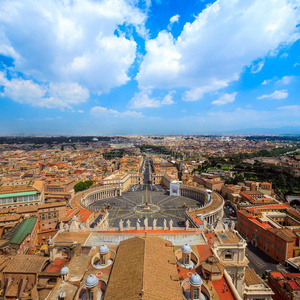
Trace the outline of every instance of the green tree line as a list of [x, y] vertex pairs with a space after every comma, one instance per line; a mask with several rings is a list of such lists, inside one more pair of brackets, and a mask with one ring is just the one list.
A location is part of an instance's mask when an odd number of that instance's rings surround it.
[[93, 185], [93, 181], [91, 180], [86, 180], [88, 181], [78, 182], [74, 187], [75, 192], [77, 192], [82, 191], [88, 188]]

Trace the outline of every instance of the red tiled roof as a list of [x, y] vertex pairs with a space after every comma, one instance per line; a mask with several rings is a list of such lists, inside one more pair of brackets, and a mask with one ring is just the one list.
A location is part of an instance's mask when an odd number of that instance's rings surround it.
[[80, 222], [83, 223], [89, 218], [92, 213], [93, 212], [86, 210], [82, 210], [81, 208], [80, 213], [80, 215], [81, 219], [80, 217]]
[[254, 202], [254, 198], [248, 194], [244, 192], [241, 192], [240, 194], [245, 197], [245, 198], [251, 202]]
[[194, 221], [199, 225], [203, 225], [203, 222], [195, 216], [194, 218], [193, 216]]
[[271, 226], [267, 223], [263, 223], [258, 220], [259, 219], [252, 218], [250, 219], [249, 220], [262, 227], [265, 229], [270, 228], [272, 228], [272, 226]]
[[[216, 281], [212, 281], [212, 283], [219, 297], [219, 299], [234, 300], [235, 300], [234, 295], [233, 297], [232, 291], [231, 291], [227, 282], [223, 276], [221, 279]], [[227, 286], [225, 290], [225, 292], [223, 292], [224, 288], [224, 284], [228, 285]]]
[[293, 290], [300, 290], [300, 285], [294, 280], [290, 280], [292, 281], [288, 281], [288, 283], [291, 287]]
[[277, 210], [284, 209], [289, 209], [290, 207], [285, 204], [276, 204], [272, 205], [266, 205], [262, 206], [248, 207], [247, 210], [250, 211], [256, 210], [273, 209], [279, 209]]
[[76, 211], [77, 208], [75, 208], [68, 210], [66, 213], [66, 218], [70, 216], [74, 211]]
[[284, 279], [284, 277], [282, 273], [280, 272], [270, 272], [270, 274], [273, 275], [271, 276], [275, 278], [279, 277], [283, 279]]
[[44, 271], [45, 272], [51, 273], [55, 273], [60, 272], [60, 271], [67, 262], [68, 264], [69, 259], [55, 259], [53, 264], [49, 264]]

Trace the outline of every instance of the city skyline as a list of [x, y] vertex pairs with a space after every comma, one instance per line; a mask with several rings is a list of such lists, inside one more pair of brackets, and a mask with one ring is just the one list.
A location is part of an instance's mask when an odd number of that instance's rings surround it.
[[190, 1], [186, 4], [178, 0], [162, 1], [156, 0], [134, 1], [117, 0], [111, 1], [52, 1], [48, 2], [11, 0], [1, 1], [0, 24], [0, 92], [1, 110], [0, 135], [20, 134], [61, 135], [157, 134], [254, 133], [300, 133], [299, 75], [300, 71], [300, 0], [214, 1]]

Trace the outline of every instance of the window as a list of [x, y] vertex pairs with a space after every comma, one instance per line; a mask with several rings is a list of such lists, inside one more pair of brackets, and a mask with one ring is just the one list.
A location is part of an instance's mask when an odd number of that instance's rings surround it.
[[101, 265], [105, 265], [105, 256], [103, 255], [101, 255], [100, 260]]
[[49, 212], [48, 214], [48, 218], [51, 218], [51, 214]]
[[57, 213], [55, 211], [53, 215], [55, 218], [57, 215]]
[[226, 253], [225, 256], [226, 261], [227, 260], [231, 260], [232, 258], [232, 254], [230, 253]]
[[189, 256], [187, 256], [189, 255], [185, 256], [184, 264], [187, 265], [189, 264]]
[[194, 288], [193, 295], [194, 300], [195, 299], [199, 299], [199, 290], [197, 287], [195, 290]]
[[42, 219], [45, 219], [45, 215], [43, 213], [42, 215]]

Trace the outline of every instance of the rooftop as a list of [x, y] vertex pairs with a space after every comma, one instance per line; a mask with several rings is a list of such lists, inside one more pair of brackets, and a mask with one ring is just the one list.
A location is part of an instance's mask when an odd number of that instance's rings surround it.
[[106, 292], [105, 300], [116, 299], [141, 299], [141, 295], [145, 299], [182, 299], [182, 293], [181, 289], [175, 261], [172, 243], [157, 237], [148, 237], [144, 238], [136, 237], [120, 243]]

